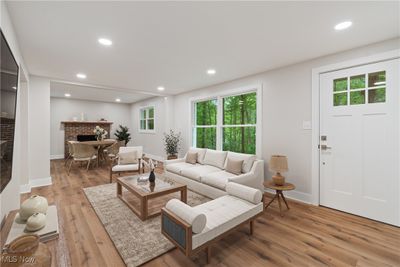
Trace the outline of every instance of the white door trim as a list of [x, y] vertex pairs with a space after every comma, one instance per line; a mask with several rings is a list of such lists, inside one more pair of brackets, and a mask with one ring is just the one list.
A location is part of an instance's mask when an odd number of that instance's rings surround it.
[[373, 63], [400, 58], [400, 49], [394, 50], [365, 57], [328, 65], [312, 69], [312, 149], [311, 147], [312, 154], [312, 167], [311, 171], [312, 181], [311, 204], [316, 205], [320, 205], [320, 183], [319, 160], [319, 149], [318, 149], [320, 129], [320, 83], [319, 85], [320, 78], [320, 74], [324, 73], [358, 66]]

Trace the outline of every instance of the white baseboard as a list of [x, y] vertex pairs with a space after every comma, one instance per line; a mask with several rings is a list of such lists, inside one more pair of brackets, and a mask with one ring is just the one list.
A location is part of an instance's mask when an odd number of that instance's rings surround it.
[[50, 160], [60, 159], [64, 159], [64, 154], [59, 154], [61, 155], [50, 155]]
[[32, 188], [38, 187], [51, 185], [52, 183], [52, 178], [50, 177], [45, 177], [47, 178], [34, 179], [30, 180], [29, 184], [20, 185], [20, 193], [30, 193]]
[[[311, 204], [312, 204], [312, 195], [307, 193], [305, 193], [298, 191], [295, 190], [291, 191], [287, 191], [283, 192], [285, 197], [286, 198], [287, 198], [299, 201], [304, 203]], [[275, 190], [267, 189], [264, 191], [273, 194], [277, 193], [276, 192]]]

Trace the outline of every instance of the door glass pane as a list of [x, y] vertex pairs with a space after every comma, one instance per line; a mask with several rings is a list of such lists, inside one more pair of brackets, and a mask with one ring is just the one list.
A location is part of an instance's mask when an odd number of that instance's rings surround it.
[[383, 86], [386, 84], [386, 72], [384, 71], [379, 71], [381, 72], [369, 73], [368, 78], [368, 87]]
[[356, 89], [365, 88], [365, 74], [361, 75], [359, 75], [350, 77], [350, 89]]
[[147, 129], [150, 130], [154, 130], [154, 119], [148, 119], [147, 123], [148, 125]]
[[250, 93], [236, 96], [232, 96], [223, 98], [223, 125], [237, 125], [252, 124], [256, 124], [256, 92], [252, 92], [254, 93]]
[[335, 106], [338, 106], [347, 105], [347, 92], [345, 93], [337, 93], [333, 95], [333, 103], [334, 101], [333, 105]]
[[149, 112], [149, 118], [154, 118], [154, 108], [149, 108], [148, 114]]
[[145, 120], [140, 120], [140, 128], [141, 130], [145, 130], [146, 129]]
[[217, 119], [217, 102], [216, 98], [211, 100], [204, 101], [200, 102], [197, 102], [195, 106], [196, 110], [196, 125], [216, 125]]
[[196, 146], [199, 148], [205, 148], [216, 149], [216, 127], [210, 127], [208, 128], [196, 128]]
[[250, 127], [223, 127], [223, 151], [230, 151], [251, 154], [255, 154], [256, 150], [256, 126]]
[[347, 89], [347, 76], [346, 78], [342, 78], [336, 79], [332, 82], [334, 83], [333, 86], [333, 91], [335, 92], [342, 91], [346, 91]]
[[365, 90], [360, 91], [350, 92], [350, 104], [353, 105], [361, 104], [365, 104]]
[[370, 89], [368, 92], [368, 103], [380, 103], [385, 102], [386, 98], [385, 92], [386, 94], [386, 89], [384, 88], [379, 88], [377, 89]]

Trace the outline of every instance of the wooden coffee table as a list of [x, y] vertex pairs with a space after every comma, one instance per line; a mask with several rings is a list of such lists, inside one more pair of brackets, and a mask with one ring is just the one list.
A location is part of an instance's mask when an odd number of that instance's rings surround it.
[[[156, 216], [161, 213], [161, 208], [158, 210], [150, 214], [148, 204], [149, 200], [152, 199], [159, 198], [166, 195], [177, 192], [180, 192], [181, 201], [185, 203], [187, 202], [187, 186], [185, 185], [174, 182], [167, 182], [162, 179], [162, 175], [156, 174], [156, 180], [154, 185], [152, 185], [148, 182], [142, 183], [138, 183], [137, 178], [143, 176], [149, 177], [148, 173], [144, 174], [136, 175], [133, 176], [119, 177], [116, 182], [117, 186], [117, 196], [143, 221]], [[122, 186], [126, 189], [138, 199], [140, 203], [139, 208], [138, 208], [125, 198], [122, 192]]]

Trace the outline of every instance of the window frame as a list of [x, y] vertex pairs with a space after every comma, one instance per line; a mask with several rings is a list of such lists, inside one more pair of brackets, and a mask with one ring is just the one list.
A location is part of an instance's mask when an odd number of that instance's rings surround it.
[[[254, 85], [249, 85], [234, 89], [231, 89], [212, 94], [208, 94], [207, 96], [203, 96], [190, 98], [189, 104], [190, 116], [190, 120], [189, 124], [191, 128], [189, 132], [189, 138], [188, 138], [190, 146], [196, 147], [196, 133], [195, 129], [199, 127], [196, 124], [196, 103], [213, 99], [217, 99], [217, 113], [216, 136], [216, 150], [223, 151], [223, 128], [228, 127], [244, 127], [249, 126], [256, 127], [256, 150], [255, 155], [261, 158], [262, 154], [262, 84], [256, 84]], [[254, 92], [256, 93], [256, 124], [242, 125], [223, 125], [223, 99], [227, 97], [235, 96]], [[208, 126], [201, 126], [202, 128], [215, 127], [207, 125]]]
[[[147, 105], [149, 106], [144, 106], [139, 108], [138, 128], [138, 132], [141, 133], [149, 133], [153, 134], [156, 133], [156, 110], [154, 105]], [[141, 126], [141, 121], [143, 120], [141, 117], [142, 111], [146, 111], [146, 115], [144, 119], [146, 129], [142, 129]], [[148, 121], [152, 119], [153, 121], [154, 126], [153, 129], [148, 129]], [[153, 109], [153, 118], [148, 117], [149, 111], [151, 109]]]

